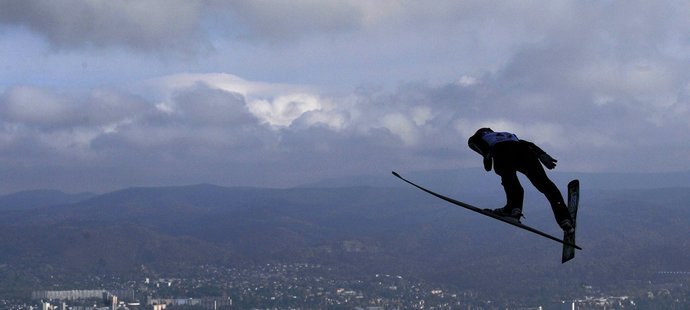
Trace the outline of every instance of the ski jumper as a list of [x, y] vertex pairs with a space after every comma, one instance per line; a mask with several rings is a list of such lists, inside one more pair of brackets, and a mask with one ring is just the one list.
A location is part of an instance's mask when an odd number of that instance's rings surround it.
[[508, 132], [494, 132], [489, 129], [485, 130], [481, 129], [467, 141], [470, 147], [484, 157], [484, 167], [489, 172], [493, 163], [495, 173], [500, 176], [506, 195], [506, 203], [505, 210], [519, 209], [521, 213], [523, 207], [524, 191], [518, 179], [517, 172], [521, 172], [527, 177], [537, 190], [544, 194], [550, 204], [557, 223], [571, 218], [561, 193], [557, 186], [547, 177], [546, 173], [539, 160], [539, 156], [547, 154], [532, 142], [518, 139], [516, 135]]

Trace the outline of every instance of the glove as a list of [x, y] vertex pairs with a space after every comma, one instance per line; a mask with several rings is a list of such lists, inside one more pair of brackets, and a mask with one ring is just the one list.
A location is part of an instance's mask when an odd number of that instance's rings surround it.
[[487, 172], [492, 170], [492, 157], [490, 156], [485, 156], [483, 159], [484, 168]]
[[553, 158], [549, 155], [545, 153], [538, 157], [540, 162], [547, 168], [550, 169], [554, 169], [556, 166], [557, 160]]

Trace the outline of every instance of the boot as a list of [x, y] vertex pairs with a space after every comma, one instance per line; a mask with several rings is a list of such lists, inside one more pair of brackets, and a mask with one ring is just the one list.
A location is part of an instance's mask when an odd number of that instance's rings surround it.
[[560, 220], [559, 225], [566, 234], [571, 234], [575, 232], [575, 228], [573, 225], [571, 220], [569, 219], [565, 219], [561, 221]]
[[505, 206], [504, 208], [493, 209], [485, 209], [485, 211], [487, 211], [499, 216], [510, 219], [516, 221], [520, 224], [520, 219], [524, 216], [521, 209], [517, 208], [514, 208], [507, 210]]

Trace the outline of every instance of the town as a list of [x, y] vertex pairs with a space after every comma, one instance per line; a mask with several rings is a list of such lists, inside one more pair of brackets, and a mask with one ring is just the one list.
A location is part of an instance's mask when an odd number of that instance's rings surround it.
[[143, 277], [138, 280], [127, 280], [116, 277], [93, 276], [80, 284], [80, 289], [71, 285], [51, 283], [50, 289], [37, 289], [25, 298], [4, 299], [0, 296], [0, 309], [84, 310], [147, 309], [157, 310], [168, 309], [365, 309], [369, 310], [394, 309], [611, 309], [686, 308], [690, 307], [690, 282], [686, 274], [661, 274], [660, 277], [672, 277], [673, 281], [667, 281], [663, 284], [650, 285], [645, 289], [635, 291], [633, 295], [609, 295], [589, 285], [583, 285], [584, 296], [570, 300], [556, 300], [546, 304], [527, 304], [506, 300], [492, 300], [491, 296], [472, 290], [460, 290], [398, 275], [374, 274], [364, 279], [330, 275], [339, 274], [334, 268], [315, 264], [269, 264], [248, 268], [234, 268], [203, 265], [184, 272], [184, 276], [168, 277]]

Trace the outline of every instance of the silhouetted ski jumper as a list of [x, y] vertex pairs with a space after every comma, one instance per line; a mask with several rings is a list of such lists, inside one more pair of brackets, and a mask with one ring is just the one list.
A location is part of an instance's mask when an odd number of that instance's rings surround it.
[[532, 142], [518, 139], [516, 135], [508, 132], [494, 132], [489, 128], [480, 128], [468, 141], [469, 147], [483, 156], [485, 170], [490, 171], [493, 165], [495, 173], [501, 177], [501, 181], [506, 193], [506, 206], [493, 211], [503, 216], [513, 217], [519, 221], [522, 214], [524, 191], [517, 176], [517, 172], [523, 173], [537, 189], [544, 194], [550, 203], [556, 220], [560, 227], [567, 231], [572, 229], [572, 221], [562, 195], [558, 188], [547, 176], [541, 164], [542, 162], [548, 169], [553, 169], [556, 165], [556, 160], [552, 158]]

